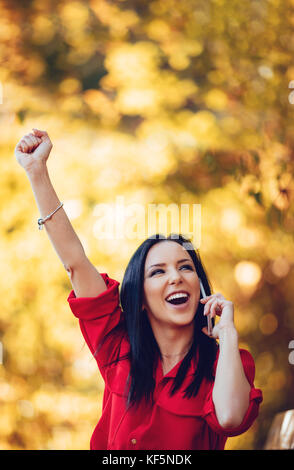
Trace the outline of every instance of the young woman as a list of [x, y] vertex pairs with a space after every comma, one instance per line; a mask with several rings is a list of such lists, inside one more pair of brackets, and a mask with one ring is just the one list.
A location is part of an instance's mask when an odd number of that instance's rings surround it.
[[[29, 178], [40, 211], [39, 228], [44, 227], [70, 278], [73, 288], [68, 297], [70, 308], [79, 321], [82, 334], [96, 360], [105, 383], [102, 414], [91, 438], [91, 449], [116, 450], [142, 449], [163, 450], [223, 449], [227, 438], [245, 432], [257, 417], [262, 392], [254, 387], [254, 361], [249, 352], [238, 348], [238, 336], [234, 323], [234, 305], [219, 293], [213, 294], [199, 255], [190, 242], [180, 235], [167, 237], [156, 235], [145, 240], [133, 255], [127, 267], [119, 294], [119, 283], [104, 273], [100, 274], [89, 260], [51, 184], [46, 165], [52, 146], [47, 132], [35, 129], [19, 141], [15, 149], [15, 156]], [[207, 329], [207, 315], [212, 319], [213, 328], [210, 335]], [[206, 299], [202, 297], [202, 286], [207, 295]], [[216, 314], [220, 320], [214, 325]]]

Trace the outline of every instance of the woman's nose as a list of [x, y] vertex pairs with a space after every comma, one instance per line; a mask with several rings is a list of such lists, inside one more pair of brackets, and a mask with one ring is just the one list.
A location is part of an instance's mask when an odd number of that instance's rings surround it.
[[171, 273], [169, 279], [169, 283], [172, 284], [177, 283], [181, 281], [181, 277], [180, 273], [176, 270], [172, 272]]

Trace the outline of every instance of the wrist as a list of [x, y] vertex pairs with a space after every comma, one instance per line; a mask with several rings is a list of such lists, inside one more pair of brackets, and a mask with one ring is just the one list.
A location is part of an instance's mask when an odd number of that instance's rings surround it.
[[218, 336], [220, 341], [226, 340], [230, 339], [238, 342], [238, 333], [236, 329], [234, 324], [228, 324], [223, 326], [219, 329]]
[[35, 164], [33, 168], [26, 169], [26, 173], [30, 181], [31, 180], [37, 180], [41, 177], [45, 175], [48, 175], [48, 171], [46, 163], [40, 162], [37, 164]]

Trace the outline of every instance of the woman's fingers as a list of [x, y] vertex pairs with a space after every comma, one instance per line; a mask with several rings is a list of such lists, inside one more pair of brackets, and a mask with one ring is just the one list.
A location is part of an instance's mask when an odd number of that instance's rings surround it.
[[216, 295], [214, 295], [209, 298], [201, 299], [202, 302], [202, 300], [206, 301], [201, 303], [205, 303], [204, 311], [204, 315], [206, 315], [210, 314], [212, 316], [210, 317], [215, 317], [221, 310], [220, 305], [219, 305], [221, 301], [224, 298], [221, 295], [222, 299], [220, 297], [216, 297]]
[[38, 142], [36, 138], [32, 134], [28, 134], [24, 136], [25, 143], [26, 142], [29, 146], [29, 147], [33, 148], [34, 147], [39, 144], [38, 143]]
[[47, 131], [43, 131], [35, 128], [33, 128], [34, 135], [38, 137], [39, 138], [44, 137], [48, 138], [47, 137], [49, 138]]
[[35, 134], [40, 136], [46, 134], [48, 133], [45, 131], [40, 130], [40, 129], [35, 128], [31, 129], [35, 132]]
[[214, 296], [210, 298], [205, 298], [204, 301], [205, 299], [204, 315], [207, 315], [209, 313], [211, 306], [215, 300], [215, 296]]
[[17, 147], [17, 150], [19, 150], [24, 153], [26, 153], [27, 146], [26, 145], [24, 142], [20, 141]]
[[16, 146], [15, 150], [20, 152], [24, 152], [24, 151], [21, 141], [16, 145]]
[[211, 317], [215, 317], [221, 310], [220, 305], [218, 304], [220, 304], [219, 300], [215, 300], [211, 306], [210, 311]]
[[25, 136], [21, 139], [21, 143], [23, 148], [26, 153], [30, 152], [34, 145], [33, 144], [28, 137], [29, 136]]
[[22, 139], [21, 144], [24, 152], [27, 153], [30, 151], [30, 147], [26, 140], [24, 139]]
[[212, 301], [210, 304], [206, 305], [204, 311], [204, 315], [210, 315], [211, 317], [211, 318], [216, 315], [214, 313], [214, 308], [217, 303], [217, 301]]
[[50, 147], [50, 151], [51, 150], [53, 146], [49, 136], [47, 132], [48, 131], [44, 131], [34, 128], [33, 127], [34, 136], [36, 136], [42, 143], [46, 143], [46, 145]]
[[27, 153], [30, 152], [39, 145], [42, 141], [39, 137], [37, 137], [32, 134], [27, 134], [22, 138], [20, 142], [20, 146], [23, 152]]
[[32, 134], [29, 134], [29, 136], [32, 141], [34, 145], [34, 146], [38, 146], [41, 141], [42, 140], [38, 138]]

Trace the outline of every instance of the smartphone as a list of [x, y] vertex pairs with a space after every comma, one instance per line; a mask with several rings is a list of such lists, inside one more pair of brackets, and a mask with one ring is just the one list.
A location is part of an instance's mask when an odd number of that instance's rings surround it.
[[[211, 318], [210, 314], [208, 315], [207, 316], [207, 324], [208, 334], [211, 335], [212, 331], [212, 325]], [[206, 295], [201, 279], [200, 282], [200, 287], [202, 298], [206, 298], [208, 296]]]

